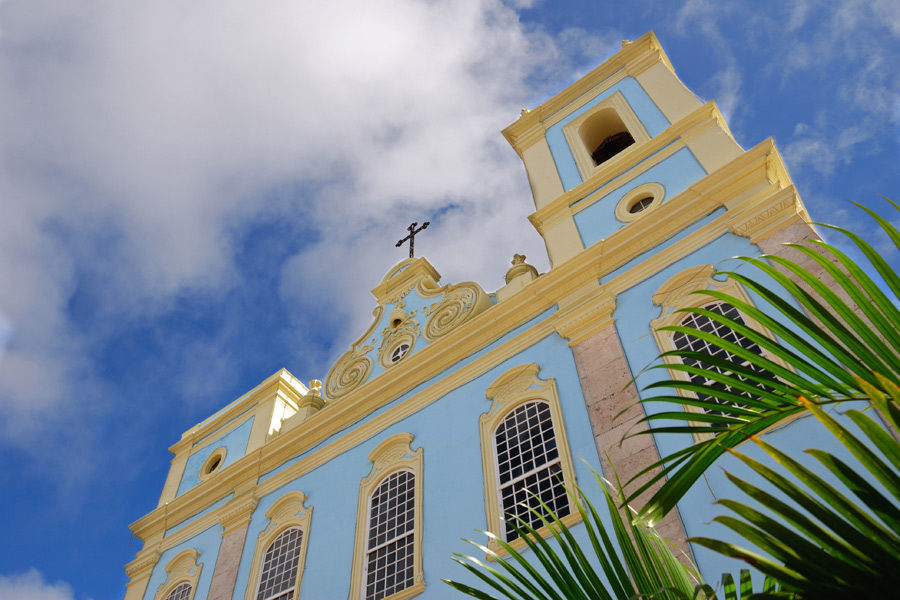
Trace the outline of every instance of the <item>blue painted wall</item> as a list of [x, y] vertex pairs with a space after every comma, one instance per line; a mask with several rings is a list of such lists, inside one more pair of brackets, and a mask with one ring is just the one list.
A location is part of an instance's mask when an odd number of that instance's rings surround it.
[[226, 455], [220, 470], [224, 469], [245, 455], [254, 419], [252, 416], [227, 433], [219, 437], [198, 450], [189, 457], [186, 464], [184, 473], [180, 482], [176, 496], [184, 493], [200, 483], [199, 475], [200, 470], [207, 459], [215, 450], [221, 447], [226, 447]]
[[579, 185], [583, 180], [575, 162], [574, 158], [563, 133], [563, 127], [615, 93], [620, 92], [652, 138], [665, 130], [670, 124], [649, 96], [634, 78], [627, 77], [600, 94], [559, 122], [547, 129], [546, 138], [564, 189], [567, 191]]
[[152, 600], [155, 596], [159, 586], [166, 581], [165, 567], [177, 554], [186, 549], [191, 548], [199, 552], [198, 563], [203, 565], [194, 598], [207, 598], [221, 542], [223, 528], [218, 524], [201, 532], [187, 541], [163, 552], [150, 578], [148, 586], [144, 596], [144, 600]]
[[265, 511], [286, 492], [297, 490], [306, 493], [313, 512], [305, 572], [302, 584], [301, 598], [342, 598], [348, 595], [355, 540], [355, 527], [360, 480], [370, 473], [371, 464], [366, 457], [380, 441], [395, 433], [408, 432], [414, 435], [413, 449], [424, 448], [424, 513], [423, 562], [427, 586], [422, 598], [446, 598], [454, 593], [439, 580], [444, 577], [470, 581], [463, 570], [450, 561], [451, 552], [471, 553], [475, 549], [459, 540], [465, 536], [484, 541], [473, 529], [486, 527], [479, 417], [491, 408], [484, 391], [498, 376], [513, 366], [534, 362], [541, 365], [541, 378], [555, 377], [578, 480], [589, 489], [593, 488], [593, 476], [582, 458], [594, 469], [600, 470], [587, 413], [571, 351], [565, 341], [554, 334], [371, 439], [351, 449], [261, 500], [251, 522], [238, 577], [235, 598], [242, 598], [247, 588], [255, 541], [266, 526]]
[[[627, 181], [617, 188], [599, 199], [591, 200], [592, 204], [574, 215], [574, 220], [585, 248], [610, 235], [628, 224], [618, 220], [615, 215], [616, 205], [627, 193], [639, 186], [648, 183], [659, 183], [665, 190], [664, 203], [681, 193], [694, 183], [705, 177], [706, 172], [688, 148], [682, 148], [659, 163]], [[622, 176], [628, 178], [628, 173], [635, 170], [640, 165], [636, 166]]]

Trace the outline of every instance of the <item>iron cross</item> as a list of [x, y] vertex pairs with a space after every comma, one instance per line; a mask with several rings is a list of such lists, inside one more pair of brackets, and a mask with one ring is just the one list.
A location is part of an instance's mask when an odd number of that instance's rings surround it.
[[396, 247], [400, 247], [405, 242], [409, 239], [409, 256], [411, 259], [414, 255], [414, 239], [415, 235], [426, 228], [431, 223], [426, 221], [422, 226], [416, 229], [417, 222], [414, 222], [408, 227], [409, 235], [396, 243]]

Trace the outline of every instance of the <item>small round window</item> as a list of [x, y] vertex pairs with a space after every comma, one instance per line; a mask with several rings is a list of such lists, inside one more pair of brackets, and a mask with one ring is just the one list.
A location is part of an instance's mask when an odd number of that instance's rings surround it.
[[637, 187], [625, 194], [616, 207], [615, 211], [615, 215], [618, 220], [624, 222], [629, 222], [641, 217], [661, 204], [665, 194], [665, 190], [662, 185], [655, 183], [649, 183]]
[[635, 201], [629, 206], [628, 211], [631, 214], [636, 214], [643, 211], [649, 207], [650, 207], [653, 202], [654, 198], [651, 196], [646, 196]]
[[221, 469], [225, 459], [226, 451], [226, 447], [220, 447], [212, 452], [206, 460], [200, 470], [200, 479], [202, 480], [211, 476]]

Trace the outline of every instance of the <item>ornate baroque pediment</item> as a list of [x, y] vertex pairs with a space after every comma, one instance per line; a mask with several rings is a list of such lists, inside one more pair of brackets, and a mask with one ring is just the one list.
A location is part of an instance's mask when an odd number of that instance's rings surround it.
[[324, 393], [331, 400], [339, 400], [382, 373], [398, 366], [409, 356], [448, 335], [493, 304], [487, 294], [478, 284], [470, 282], [453, 285], [438, 286], [440, 276], [425, 258], [410, 258], [393, 267], [372, 292], [378, 303], [373, 313], [373, 323], [368, 329], [334, 365], [325, 380]]

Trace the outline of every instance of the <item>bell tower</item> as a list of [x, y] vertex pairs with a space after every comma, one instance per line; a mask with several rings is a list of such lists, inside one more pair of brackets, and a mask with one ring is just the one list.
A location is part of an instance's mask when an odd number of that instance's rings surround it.
[[520, 118], [502, 132], [524, 162], [537, 210], [530, 219], [544, 239], [552, 266], [556, 268], [599, 241], [628, 226], [742, 154], [714, 102], [703, 103], [681, 83], [655, 35], [651, 31], [634, 42], [624, 42], [619, 53], [546, 102], [531, 110], [524, 110]]
[[[625, 42], [614, 56], [536, 108], [526, 111], [502, 133], [524, 162], [536, 209], [529, 219], [545, 241], [552, 269], [540, 277], [556, 303], [555, 329], [571, 348], [601, 463], [606, 473], [615, 472], [625, 482], [654, 465], [660, 458], [658, 447], [670, 452], [688, 441], [659, 436], [624, 437], [649, 428], [643, 419], [653, 404], [639, 405], [634, 400], [653, 396], [644, 388], [659, 375], [643, 369], [669, 347], [654, 331], [694, 291], [725, 285], [724, 266], [730, 257], [791, 252], [783, 243], [818, 238], [771, 138], [745, 151], [735, 141], [714, 101], [702, 102], [680, 80], [652, 31], [632, 42]], [[660, 534], [687, 551], [687, 538], [698, 533], [690, 524], [709, 520], [700, 512], [705, 500], [678, 506], [683, 520], [673, 511], [659, 525]], [[640, 507], [648, 494], [635, 503]]]

